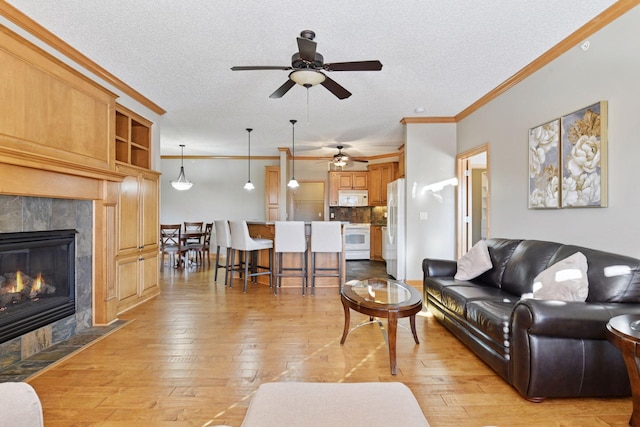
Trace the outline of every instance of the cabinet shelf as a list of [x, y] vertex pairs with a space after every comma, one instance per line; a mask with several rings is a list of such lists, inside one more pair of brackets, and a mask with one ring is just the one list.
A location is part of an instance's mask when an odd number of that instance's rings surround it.
[[127, 164], [147, 169], [151, 168], [151, 127], [152, 123], [141, 117], [129, 110], [117, 104], [116, 109], [115, 138], [115, 160], [120, 163]]

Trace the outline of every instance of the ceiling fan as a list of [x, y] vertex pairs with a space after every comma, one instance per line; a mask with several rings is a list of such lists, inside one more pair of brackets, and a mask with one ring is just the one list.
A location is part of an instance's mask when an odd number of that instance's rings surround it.
[[310, 30], [303, 30], [297, 40], [299, 52], [293, 54], [291, 60], [291, 66], [235, 66], [230, 69], [234, 71], [259, 70], [292, 70], [287, 81], [269, 96], [272, 98], [280, 98], [290, 90], [296, 83], [307, 88], [320, 84], [327, 89], [339, 99], [346, 99], [352, 94], [342, 86], [327, 76], [323, 71], [379, 71], [383, 67], [379, 60], [346, 62], [325, 63], [322, 55], [316, 51], [315, 33]]
[[357, 162], [369, 163], [368, 162], [367, 160], [363, 160], [352, 158], [350, 159], [350, 157], [341, 151], [343, 150], [344, 146], [340, 145], [335, 148], [338, 148], [338, 153], [336, 153], [333, 157], [332, 163], [336, 166], [339, 167], [344, 167], [347, 163], [349, 160]]

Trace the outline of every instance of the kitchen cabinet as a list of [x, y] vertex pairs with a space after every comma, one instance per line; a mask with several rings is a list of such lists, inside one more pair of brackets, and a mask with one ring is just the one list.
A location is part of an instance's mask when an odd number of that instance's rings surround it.
[[339, 176], [338, 187], [339, 190], [368, 190], [368, 173], [365, 171], [360, 171], [358, 172], [338, 172]]
[[265, 181], [266, 189], [265, 187], [266, 207], [266, 221], [280, 221], [280, 166], [265, 166]]
[[120, 193], [118, 198], [117, 219], [116, 261], [116, 280], [117, 312], [121, 313], [159, 293], [158, 279], [159, 261], [159, 173], [126, 165], [118, 164], [117, 171], [127, 174], [120, 186]]
[[338, 190], [368, 190], [369, 182], [369, 172], [365, 171], [357, 171], [353, 172], [329, 172], [329, 206], [338, 206]]
[[387, 202], [387, 184], [397, 178], [398, 170], [398, 162], [391, 162], [387, 163], [382, 163], [369, 166], [369, 206], [386, 206]]
[[329, 206], [339, 206], [339, 194], [338, 192], [339, 188], [340, 172], [329, 172]]
[[381, 261], [383, 260], [382, 253], [382, 226], [378, 225], [371, 225], [370, 230], [370, 260], [376, 260]]

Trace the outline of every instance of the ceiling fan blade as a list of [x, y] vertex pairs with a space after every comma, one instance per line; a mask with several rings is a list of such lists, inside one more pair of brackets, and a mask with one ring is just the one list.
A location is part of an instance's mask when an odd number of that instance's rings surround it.
[[299, 50], [300, 58], [305, 61], [312, 62], [315, 60], [316, 50], [317, 44], [313, 41], [302, 37], [298, 37], [297, 40]]
[[328, 71], [378, 71], [382, 69], [382, 63], [376, 59], [371, 61], [365, 61], [343, 62], [324, 64], [323, 68]]
[[280, 98], [290, 90], [296, 83], [289, 79], [287, 81], [274, 92], [270, 95], [270, 98]]
[[332, 79], [327, 76], [324, 81], [320, 84], [323, 86], [336, 96], [336, 97], [340, 99], [344, 99], [350, 97], [351, 93]]
[[258, 70], [289, 70], [293, 69], [289, 66], [234, 66], [230, 68], [233, 71], [237, 71]]

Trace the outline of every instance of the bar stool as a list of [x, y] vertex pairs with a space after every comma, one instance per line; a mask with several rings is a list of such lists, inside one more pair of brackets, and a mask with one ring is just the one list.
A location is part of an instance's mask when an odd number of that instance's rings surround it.
[[[302, 277], [302, 293], [304, 296], [307, 285], [307, 248], [305, 232], [305, 225], [303, 221], [275, 221], [275, 245], [276, 267], [276, 284], [274, 288], [274, 294], [277, 294], [278, 289], [281, 285], [281, 277]], [[282, 258], [284, 253], [300, 253], [302, 257], [300, 268], [294, 267], [283, 268], [283, 262]], [[285, 271], [292, 271], [300, 273], [285, 273]]]
[[[336, 221], [311, 221], [311, 227], [312, 277], [312, 294], [314, 294], [316, 277], [338, 277], [340, 291], [342, 286], [342, 240], [341, 223]], [[338, 264], [337, 268], [329, 267], [316, 267], [316, 253], [337, 253]], [[332, 271], [334, 273], [327, 273]]]
[[[244, 262], [244, 285], [243, 292], [247, 292], [247, 285], [248, 277], [254, 277], [267, 274], [269, 275], [269, 286], [272, 287], [272, 269], [273, 247], [273, 240], [258, 238], [255, 239], [250, 237], [246, 221], [242, 220], [238, 221], [229, 221], [231, 236], [231, 246], [232, 250], [231, 257], [231, 265], [234, 265], [235, 252], [240, 251], [244, 252], [244, 261], [240, 260], [241, 263]], [[269, 249], [269, 267], [258, 265], [257, 260], [258, 250]], [[249, 274], [249, 255], [252, 259], [252, 272]], [[232, 269], [228, 286], [232, 287], [233, 277]], [[261, 269], [268, 271], [259, 271]]]
[[[214, 222], [216, 238], [216, 260], [214, 280], [217, 283], [218, 272], [218, 268], [225, 267], [225, 278], [224, 285], [227, 286], [229, 282], [229, 276], [234, 267], [240, 268], [240, 265], [236, 266], [230, 263], [231, 259], [231, 235], [229, 225], [227, 220], [216, 220]], [[220, 254], [221, 248], [226, 248], [226, 256], [224, 265], [220, 264]]]

